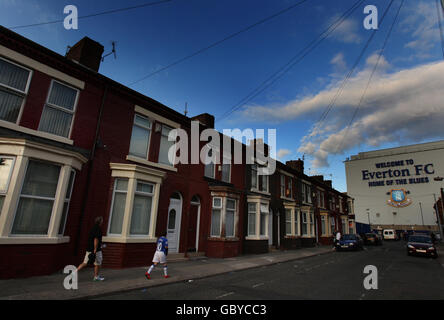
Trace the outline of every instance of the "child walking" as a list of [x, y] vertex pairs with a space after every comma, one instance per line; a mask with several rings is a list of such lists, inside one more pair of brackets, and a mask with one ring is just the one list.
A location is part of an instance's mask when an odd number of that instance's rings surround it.
[[166, 237], [166, 232], [163, 232], [157, 241], [157, 248], [152, 261], [153, 263], [150, 267], [145, 274], [145, 275], [148, 280], [152, 278], [151, 277], [150, 275], [153, 270], [157, 265], [160, 262], [163, 266], [164, 274], [164, 278], [169, 278], [167, 270], [167, 264], [166, 257], [168, 254], [168, 241]]

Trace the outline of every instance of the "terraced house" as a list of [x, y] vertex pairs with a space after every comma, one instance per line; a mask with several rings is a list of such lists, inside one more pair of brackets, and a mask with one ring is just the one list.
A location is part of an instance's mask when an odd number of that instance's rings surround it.
[[[295, 163], [281, 164], [272, 176], [258, 175], [259, 160], [247, 165], [245, 146], [229, 137], [231, 146], [240, 145], [244, 155], [243, 164], [234, 164], [223, 147], [213, 149], [211, 155], [227, 160], [219, 164], [172, 164], [167, 154], [174, 143], [167, 138], [172, 129], [183, 129], [191, 137], [193, 120], [199, 123], [199, 133], [206, 129], [214, 130], [214, 116], [203, 114], [190, 118], [150, 98], [128, 88], [98, 73], [104, 48], [98, 43], [86, 37], [71, 48], [64, 57], [4, 28], [0, 28], [0, 254], [7, 258], [0, 261], [0, 278], [24, 277], [51, 273], [83, 260], [89, 230], [98, 216], [104, 216], [104, 267], [119, 268], [147, 265], [153, 254], [157, 236], [166, 229], [169, 241], [169, 251], [183, 256], [191, 252], [214, 257], [231, 257], [245, 253], [265, 253], [272, 246], [288, 249], [314, 245], [330, 236], [330, 226], [337, 226], [340, 220], [347, 223], [351, 212], [328, 202], [334, 198], [336, 203], [346, 203], [350, 198], [334, 190], [324, 182], [303, 174], [303, 166], [297, 170]], [[325, 199], [319, 203], [316, 197], [318, 190], [325, 193]], [[207, 142], [199, 142], [197, 151], [201, 150]], [[188, 157], [191, 157], [192, 143], [188, 143]]]

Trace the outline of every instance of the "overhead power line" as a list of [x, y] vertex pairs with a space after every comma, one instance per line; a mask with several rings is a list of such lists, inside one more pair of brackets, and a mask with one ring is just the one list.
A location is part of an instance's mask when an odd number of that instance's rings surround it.
[[335, 30], [341, 25], [343, 21], [349, 17], [365, 0], [358, 0], [337, 19], [324, 30], [324, 31], [301, 50], [286, 63], [270, 76], [251, 92], [223, 114], [218, 120], [219, 121], [224, 119], [243, 106], [265, 90], [280, 78], [312, 51]]
[[443, 28], [441, 19], [441, 15], [440, 10], [444, 15], [444, 2], [442, 1], [441, 0], [442, 8], [441, 7], [442, 11], [440, 9], [439, 4], [439, 0], [436, 0], [437, 16], [439, 27], [441, 43], [442, 53], [444, 59], [444, 41]]
[[189, 59], [202, 53], [218, 45], [239, 35], [257, 26], [262, 24], [295, 8], [310, 0], [302, 0], [286, 8], [275, 13], [252, 24], [213, 43], [175, 61], [131, 83], [127, 86], [132, 86], [155, 75], [168, 69]]
[[[313, 131], [320, 127], [320, 126], [326, 119], [328, 115], [333, 108], [337, 100], [342, 93], [346, 85], [359, 64], [368, 48], [374, 37], [379, 29], [373, 31], [361, 51], [350, 70], [346, 75], [338, 89], [336, 93], [329, 104], [321, 115], [319, 120], [315, 123], [313, 127]], [[386, 16], [394, 1], [395, 0], [391, 0], [384, 13], [379, 23], [379, 27], [381, 26]]]
[[[161, 4], [173, 1], [174, 0], [160, 0], [162, 1], [150, 2], [134, 6], [116, 9], [101, 12], [78, 17], [79, 20], [98, 16], [110, 14], [142, 8]], [[9, 27], [8, 28], [12, 30], [26, 28], [39, 26], [53, 24], [60, 23], [64, 21], [64, 19], [61, 19], [57, 20], [49, 21], [31, 24]]]
[[378, 66], [381, 58], [383, 54], [389, 39], [391, 35], [395, 25], [398, 19], [399, 14], [404, 3], [404, 0], [401, 0], [401, 2], [395, 17], [387, 35], [384, 42], [372, 71], [365, 88], [361, 97], [359, 103], [356, 107], [352, 117], [346, 129], [346, 131], [340, 142], [337, 147], [336, 152], [337, 153], [340, 149], [349, 131], [349, 130], [353, 123], [365, 97], [375, 72], [376, 72]]

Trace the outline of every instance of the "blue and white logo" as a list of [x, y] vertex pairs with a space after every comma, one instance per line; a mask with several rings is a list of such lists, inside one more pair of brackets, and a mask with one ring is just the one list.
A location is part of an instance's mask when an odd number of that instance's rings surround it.
[[411, 204], [412, 200], [411, 199], [406, 197], [407, 192], [403, 189], [392, 189], [390, 192], [391, 197], [387, 202], [390, 206], [398, 208], [401, 207], [405, 207]]

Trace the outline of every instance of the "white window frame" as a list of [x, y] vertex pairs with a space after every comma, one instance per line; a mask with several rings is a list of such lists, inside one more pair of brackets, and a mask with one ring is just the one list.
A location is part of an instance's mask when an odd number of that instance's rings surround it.
[[[309, 224], [308, 213], [305, 211], [301, 211], [301, 236], [306, 237], [307, 237], [310, 235], [309, 232]], [[304, 225], [305, 227], [305, 234], [304, 231]], [[305, 216], [305, 220], [304, 218]]]
[[[252, 164], [251, 167], [251, 189], [254, 190], [259, 190], [259, 182], [258, 169], [256, 164]], [[253, 182], [253, 178], [254, 176], [256, 180], [256, 184], [254, 186]]]
[[[41, 126], [43, 114], [46, 107], [48, 106], [51, 108], [56, 109], [63, 112], [68, 113], [72, 115], [72, 117], [70, 125], [70, 129], [67, 137], [63, 138], [71, 139], [75, 117], [77, 109], [78, 102], [80, 94], [80, 90], [63, 82], [52, 79], [45, 103], [41, 114], [39, 123], [38, 130], [39, 131], [51, 134], [58, 136], [60, 136], [60, 135], [42, 130], [41, 131]], [[66, 109], [66, 108], [49, 103], [49, 99], [51, 94], [54, 83], [57, 83], [61, 85], [69, 88], [76, 91], [76, 96], [73, 107], [73, 110]]]
[[[27, 161], [25, 169], [25, 174], [21, 182], [20, 192], [18, 196], [17, 203], [16, 203], [14, 215], [9, 233], [10, 238], [17, 237], [26, 237], [39, 238], [48, 237], [49, 233], [50, 233], [51, 221], [53, 219], [54, 213], [56, 209], [56, 201], [58, 198], [57, 190], [59, 189], [59, 184], [61, 184], [62, 175], [62, 171], [63, 167], [60, 164], [38, 159], [32, 158]], [[36, 199], [41, 200], [52, 201], [51, 215], [49, 221], [48, 230], [46, 234], [13, 234], [13, 228], [21, 198]], [[30, 161], [41, 162], [46, 163], [60, 167], [59, 173], [56, 190], [53, 198], [27, 195], [22, 194], [26, 176], [28, 169]]]
[[[160, 132], [161, 136], [159, 147], [159, 157], [160, 155], [160, 149], [162, 145], [162, 137], [166, 137], [169, 142], [174, 142], [173, 146], [175, 145], [175, 141], [169, 141], [168, 138], [169, 135], [165, 136], [163, 133], [163, 129], [166, 128], [170, 129], [169, 130], [169, 132], [175, 129], [175, 128], [172, 127], [165, 124], [161, 123], [161, 128]], [[160, 162], [160, 159], [158, 159], [158, 163], [169, 166], [174, 166], [176, 155], [176, 150], [174, 147], [175, 151], [174, 154], [173, 163], [170, 163], [168, 158], [168, 163], [166, 163]]]
[[[289, 208], [285, 208], [284, 210], [285, 214], [285, 232], [286, 236], [290, 236], [294, 235], [293, 227], [294, 215], [294, 209]], [[290, 229], [288, 233], [287, 227], [287, 223], [288, 224], [290, 225]], [[288, 218], [287, 213], [289, 213], [289, 217]]]
[[[88, 161], [85, 157], [75, 152], [65, 150], [60, 148], [44, 146], [24, 139], [16, 139], [2, 138], [8, 143], [0, 144], [0, 154], [15, 157], [14, 167], [0, 217], [0, 245], [5, 244], [54, 244], [67, 243], [71, 240], [69, 236], [62, 236], [58, 234], [70, 175], [72, 169], [81, 170], [83, 165]], [[49, 223], [48, 232], [46, 235], [11, 235], [16, 216], [16, 212], [18, 208], [19, 200], [26, 175], [29, 160], [33, 160], [61, 166], [61, 170], [57, 186], [55, 198]]]
[[[235, 238], [237, 234], [236, 222], [237, 218], [237, 211], [238, 203], [237, 199], [226, 197], [225, 200], [225, 210], [223, 210], [225, 216], [223, 220], [224, 222], [225, 220], [225, 237], [228, 238]], [[226, 214], [228, 211], [232, 211], [233, 213], [233, 235], [228, 236], [226, 233], [227, 228], [226, 227]], [[229, 200], [230, 200], [234, 201], [234, 209], [229, 209], [227, 205], [228, 201]]]
[[[122, 234], [108, 234], [102, 238], [104, 242], [115, 243], [157, 243], [156, 231], [156, 227], [160, 194], [160, 186], [163, 180], [166, 176], [166, 172], [158, 170], [153, 168], [143, 167], [137, 165], [120, 163], [110, 163], [110, 166], [113, 178], [128, 178], [128, 184], [127, 193], [126, 197], [122, 229]], [[135, 193], [137, 190], [137, 183], [139, 182], [150, 184], [154, 186], [153, 192], [151, 216], [150, 221], [150, 229], [148, 235], [130, 235], [131, 219], [133, 211]], [[112, 210], [113, 206], [109, 209]]]
[[[257, 213], [257, 209], [258, 203], [256, 202], [248, 202], [247, 207], [247, 221], [248, 225], [247, 230], [247, 236], [251, 236], [252, 237], [256, 236], [256, 231], [257, 221], [256, 217]], [[250, 233], [250, 221], [251, 216], [254, 216], [254, 233]], [[250, 211], [250, 207], [249, 204], [254, 204], [255, 211]]]
[[[246, 240], [269, 240], [268, 228], [269, 221], [268, 216], [270, 213], [270, 200], [264, 198], [260, 196], [252, 196], [251, 198], [247, 198], [247, 204], [255, 204], [254, 220], [255, 222], [255, 233], [253, 234], [250, 233], [249, 226], [250, 217], [251, 217], [253, 213], [247, 206], [248, 214], [247, 218], [248, 224]], [[260, 231], [261, 223], [261, 206], [267, 206], [267, 216], [265, 219], [265, 223], [264, 228], [265, 234], [261, 235]]]
[[[140, 238], [145, 238], [150, 235], [151, 225], [153, 220], [153, 216], [154, 198], [156, 185], [153, 183], [137, 179], [136, 180], [136, 187], [134, 191], [134, 194], [133, 199], [134, 199], [136, 195], [142, 196], [145, 197], [151, 197], [150, 223], [149, 227], [148, 234], [138, 235], [140, 234], [132, 234], [131, 231], [131, 224], [134, 212], [134, 207], [133, 205], [133, 210], [131, 211], [129, 235], [130, 237], [135, 238], [139, 237]], [[140, 184], [139, 183], [148, 185], [152, 186], [152, 192], [148, 193], [150, 192], [137, 191], [137, 184]]]
[[286, 189], [285, 176], [284, 174], [280, 174], [280, 192], [281, 198], [285, 198], [286, 196]]
[[[110, 227], [111, 229], [111, 223], [112, 221], [115, 201], [115, 197], [116, 193], [126, 194], [125, 201], [128, 197], [129, 179], [125, 178], [115, 178], [114, 181], [113, 191], [111, 205], [109, 215], [108, 223], [107, 234], [111, 236], [121, 236], [123, 231], [123, 225], [122, 226], [122, 230], [121, 233], [112, 233]], [[127, 180], [128, 184], [127, 185], [126, 191], [120, 190], [117, 189], [117, 184], [119, 180]], [[125, 202], [125, 208], [127, 205], [126, 200]], [[122, 225], [123, 224], [123, 219], [122, 221]]]
[[[20, 90], [1, 83], [0, 82], [0, 87], [4, 88], [6, 92], [11, 91], [16, 94], [22, 97], [23, 98], [22, 105], [21, 105], [19, 113], [15, 122], [14, 123], [18, 125], [20, 122], [23, 112], [24, 107], [29, 90], [30, 85], [33, 74], [33, 70], [16, 63], [4, 58], [0, 56], [0, 59], [6, 62], [16, 66], [29, 72], [26, 87], [24, 92]], [[5, 121], [7, 120], [2, 120]]]
[[6, 185], [5, 191], [0, 190], [0, 195], [5, 196], [7, 195], [9, 188], [10, 183], [16, 160], [16, 157], [11, 156], [7, 155], [0, 155], [0, 159], [10, 159], [12, 160], [11, 169], [9, 173]]
[[[321, 236], [328, 236], [328, 218], [326, 215], [322, 215], [320, 216], [321, 222]], [[324, 227], [324, 231], [323, 233], [323, 229]]]
[[[228, 155], [223, 155], [223, 159], [221, 165], [221, 181], [228, 183], [231, 183], [232, 175], [232, 170], [231, 157], [227, 156]], [[228, 167], [229, 172], [228, 177], [228, 181], [223, 180], [223, 175], [224, 167]], [[228, 163], [224, 163], [224, 160], [228, 160], [230, 162]]]
[[[146, 155], [144, 157], [140, 157], [140, 155], [136, 155], [131, 153], [131, 140], [128, 151], [128, 155], [134, 157], [139, 158], [144, 160], [148, 160], [150, 149], [152, 139], [153, 127], [153, 120], [146, 116], [136, 113], [135, 112], [133, 119], [131, 135], [131, 136], [130, 140], [132, 137], [132, 133], [134, 129], [134, 125], [145, 130], [149, 131], [149, 135], [148, 140]], [[136, 123], [136, 118], [139, 117], [147, 120], [150, 124], [149, 128], [140, 124]]]
[[[212, 200], [212, 208], [211, 217], [210, 236], [213, 237], [217, 238], [221, 237], [222, 223], [223, 210], [224, 204], [223, 206], [224, 198], [222, 197], [213, 197]], [[213, 209], [220, 210], [220, 215], [219, 220], [220, 218], [219, 225], [219, 229], [218, 234], [214, 234], [213, 231]], [[220, 206], [216, 206], [215, 204], [215, 200], [218, 199], [220, 200]]]
[[[67, 198], [65, 196], [64, 205], [63, 203], [64, 207], [66, 204], [66, 215], [65, 220], [63, 224], [63, 228], [60, 224], [60, 229], [61, 227], [62, 231], [61, 233], [59, 229], [59, 235], [62, 236], [63, 236], [66, 228], [66, 224], [68, 219], [70, 202], [71, 200], [74, 186], [76, 177], [76, 171], [72, 169], [71, 168], [70, 177], [72, 173], [73, 175], [73, 179], [71, 183], [71, 187], [69, 184], [69, 180], [70, 176], [68, 179], [68, 190], [70, 190], [70, 192]], [[63, 215], [63, 210], [62, 212], [62, 217]]]
[[310, 236], [313, 237], [315, 236], [315, 217], [313, 212], [311, 212], [309, 213], [309, 217], [310, 223], [309, 221], [310, 232]]

